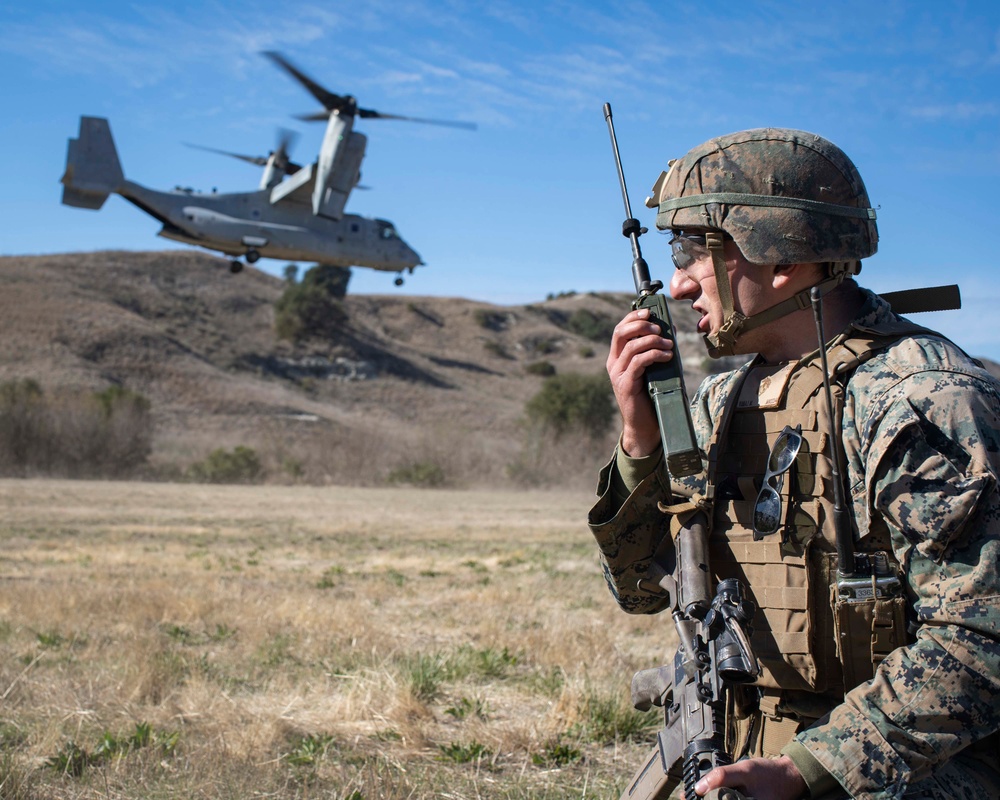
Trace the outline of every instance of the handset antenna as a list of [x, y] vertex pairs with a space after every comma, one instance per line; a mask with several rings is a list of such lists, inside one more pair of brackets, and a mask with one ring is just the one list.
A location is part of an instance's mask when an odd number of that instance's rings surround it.
[[627, 217], [623, 223], [622, 228], [623, 235], [629, 238], [632, 247], [633, 257], [632, 271], [637, 295], [642, 296], [656, 293], [664, 285], [659, 281], [651, 281], [647, 263], [642, 255], [638, 237], [647, 231], [632, 215], [613, 122], [611, 107], [609, 103], [604, 103], [603, 111], [610, 135], [622, 196]]
[[822, 298], [819, 287], [813, 286], [810, 292], [810, 296], [816, 327], [823, 378], [823, 385], [827, 408], [828, 424], [830, 432], [829, 443], [834, 499], [834, 507], [833, 516], [839, 576], [847, 578], [855, 575], [856, 571], [853, 532], [845, 501], [840, 464], [840, 451], [837, 434], [839, 429], [834, 413], [823, 322]]

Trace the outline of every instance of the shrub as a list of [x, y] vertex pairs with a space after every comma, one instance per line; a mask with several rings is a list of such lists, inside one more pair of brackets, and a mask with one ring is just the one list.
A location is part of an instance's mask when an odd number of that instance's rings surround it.
[[603, 435], [610, 427], [614, 412], [610, 382], [605, 374], [589, 376], [570, 373], [546, 378], [541, 390], [526, 403], [526, 412], [529, 420], [554, 433], [557, 438], [572, 430], [578, 430], [595, 439]]
[[151, 405], [148, 399], [121, 386], [114, 385], [93, 395], [104, 418], [98, 421], [103, 447], [103, 455], [96, 454], [90, 461], [99, 462], [103, 456], [103, 472], [107, 474], [123, 474], [146, 462], [152, 449], [152, 432]]
[[6, 382], [0, 386], [0, 459], [6, 461], [7, 469], [23, 469], [30, 464], [32, 453], [38, 446], [41, 441], [50, 438], [46, 429], [45, 410], [42, 390], [39, 384], [30, 378]]
[[577, 309], [567, 320], [566, 327], [572, 332], [590, 340], [604, 343], [609, 342], [617, 322], [614, 318], [606, 314], [596, 313], [586, 309]]
[[77, 477], [89, 475], [116, 477], [128, 475], [147, 462], [152, 446], [152, 420], [149, 401], [144, 397], [121, 386], [112, 386], [100, 392], [89, 394], [66, 394], [48, 398], [36, 381], [23, 378], [0, 385], [0, 473], [11, 474], [41, 473]]
[[526, 373], [539, 376], [548, 377], [552, 376], [556, 374], [556, 368], [551, 362], [545, 361], [539, 361], [530, 363], [525, 365], [524, 369]]
[[263, 469], [256, 452], [251, 448], [237, 445], [231, 452], [221, 448], [214, 450], [202, 461], [192, 464], [188, 470], [188, 477], [194, 481], [212, 483], [252, 483], [261, 476]]
[[330, 339], [335, 336], [346, 316], [341, 300], [345, 296], [350, 275], [350, 269], [328, 265], [318, 265], [306, 271], [300, 283], [288, 283], [282, 295], [275, 304], [275, 331], [279, 338], [298, 341], [313, 337]]
[[386, 478], [388, 484], [409, 484], [420, 487], [436, 487], [443, 486], [446, 481], [444, 470], [435, 462], [415, 462], [398, 467], [390, 472]]
[[508, 352], [502, 343], [492, 340], [488, 340], [483, 343], [484, 349], [489, 353], [495, 356], [503, 359], [512, 360], [513, 358]]
[[531, 345], [530, 349], [535, 353], [541, 355], [553, 354], [558, 348], [555, 340], [547, 337], [543, 337], [534, 341]]
[[508, 315], [504, 313], [484, 308], [476, 308], [472, 314], [476, 322], [480, 327], [496, 331], [503, 330], [507, 325], [508, 319]]

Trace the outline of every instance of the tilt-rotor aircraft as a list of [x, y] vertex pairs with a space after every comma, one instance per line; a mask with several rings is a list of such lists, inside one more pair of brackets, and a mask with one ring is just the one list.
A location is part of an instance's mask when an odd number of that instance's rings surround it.
[[300, 118], [328, 122], [317, 160], [304, 167], [289, 160], [290, 135], [284, 134], [277, 148], [265, 158], [218, 151], [265, 168], [257, 191], [238, 193], [205, 193], [179, 188], [172, 191], [155, 191], [125, 178], [107, 119], [81, 116], [79, 137], [69, 140], [62, 203], [76, 207], [100, 210], [109, 194], [118, 194], [161, 222], [160, 236], [230, 255], [232, 272], [242, 270], [241, 256], [250, 264], [262, 258], [312, 262], [342, 267], [360, 266], [399, 273], [394, 283], [402, 285], [402, 273], [423, 264], [418, 254], [398, 235], [392, 222], [343, 212], [351, 192], [358, 184], [368, 137], [352, 129], [356, 119], [391, 119], [475, 129], [471, 123], [400, 116], [358, 107], [355, 97], [330, 93], [276, 52], [264, 54], [299, 82], [322, 104], [324, 110]]

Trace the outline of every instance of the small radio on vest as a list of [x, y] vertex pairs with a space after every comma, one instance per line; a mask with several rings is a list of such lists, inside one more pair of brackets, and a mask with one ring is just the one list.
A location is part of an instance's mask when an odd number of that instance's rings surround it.
[[846, 506], [840, 468], [839, 425], [834, 413], [824, 330], [821, 293], [817, 287], [811, 289], [811, 302], [816, 326], [829, 430], [834, 434], [829, 440], [834, 498], [833, 519], [836, 539], [837, 563], [832, 601], [837, 652], [842, 666], [845, 689], [849, 690], [872, 677], [878, 664], [894, 649], [903, 644], [906, 630], [904, 590], [897, 567], [886, 552], [859, 552], [855, 547], [852, 523]]

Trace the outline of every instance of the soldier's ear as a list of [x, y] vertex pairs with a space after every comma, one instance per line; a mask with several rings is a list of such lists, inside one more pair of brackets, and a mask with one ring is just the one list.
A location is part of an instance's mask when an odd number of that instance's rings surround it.
[[785, 290], [792, 288], [797, 292], [816, 283], [815, 269], [817, 265], [800, 263], [785, 265], [777, 265], [769, 268], [771, 272], [771, 286], [777, 290]]

